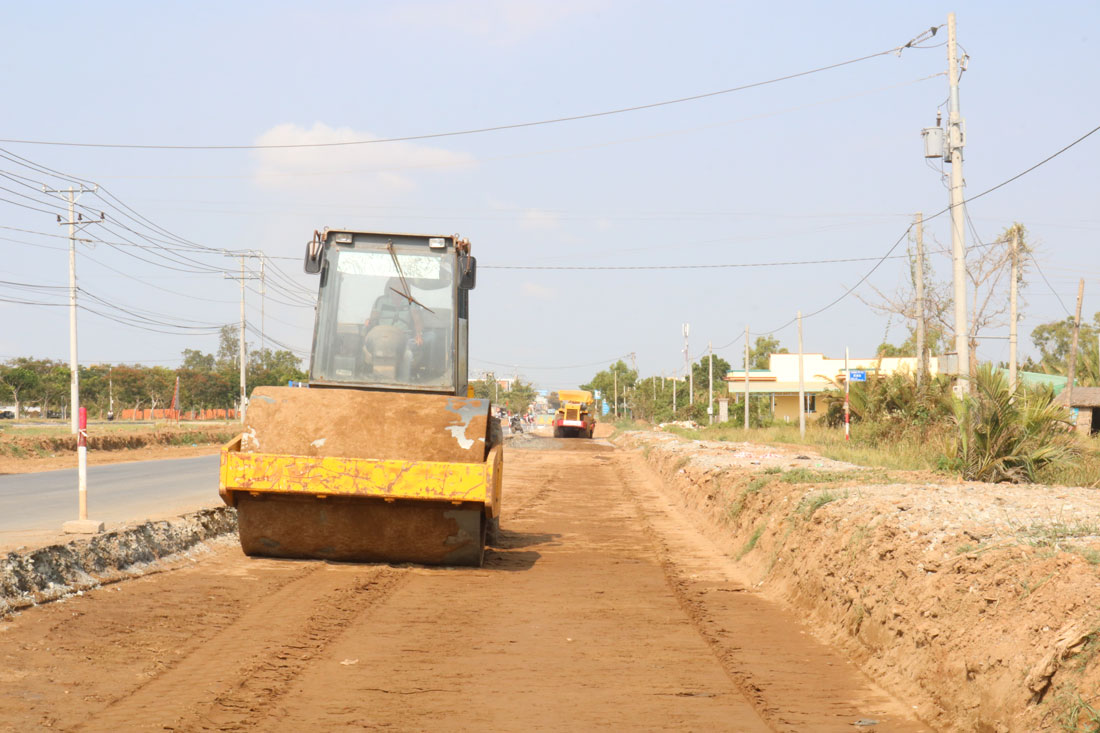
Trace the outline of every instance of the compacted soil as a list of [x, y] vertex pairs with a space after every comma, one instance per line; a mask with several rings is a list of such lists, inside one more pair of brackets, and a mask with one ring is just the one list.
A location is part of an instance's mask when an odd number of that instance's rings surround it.
[[901, 700], [878, 686], [841, 652], [817, 639], [800, 617], [745, 585], [731, 557], [700, 532], [640, 454], [616, 449], [604, 441], [563, 440], [526, 436], [512, 441], [506, 457], [502, 539], [481, 568], [446, 569], [246, 558], [230, 540], [209, 543], [210, 552], [156, 573], [38, 606], [0, 620], [0, 730], [132, 731], [474, 730], [929, 731], [914, 715], [915, 700]]

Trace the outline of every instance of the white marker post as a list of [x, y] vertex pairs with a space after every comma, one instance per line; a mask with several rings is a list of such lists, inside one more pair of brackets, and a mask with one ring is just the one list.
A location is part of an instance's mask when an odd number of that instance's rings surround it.
[[94, 534], [104, 531], [104, 523], [88, 519], [87, 504], [87, 408], [82, 406], [79, 410], [78, 437], [78, 487], [79, 519], [63, 523], [62, 532], [73, 534]]
[[850, 381], [849, 358], [849, 348], [846, 346], [845, 355], [845, 394], [844, 409], [845, 437], [846, 441], [850, 441], [850, 416], [849, 401]]

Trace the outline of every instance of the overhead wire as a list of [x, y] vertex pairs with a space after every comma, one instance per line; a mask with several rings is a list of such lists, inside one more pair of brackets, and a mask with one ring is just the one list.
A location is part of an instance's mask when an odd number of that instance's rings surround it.
[[471, 356], [470, 359], [479, 363], [514, 369], [537, 370], [560, 370], [580, 368], [601, 365], [631, 357], [629, 353], [610, 358], [588, 363], [563, 366], [540, 366], [511, 364], [492, 361]]
[[1073, 317], [1070, 310], [1062, 299], [1060, 295], [1050, 282], [1043, 271], [1038, 261], [1035, 257], [1033, 253], [1029, 251], [1027, 254], [1034, 264], [1037, 271], [1065, 312], [1068, 317]]
[[922, 41], [935, 35], [941, 26], [933, 26], [903, 44], [889, 49], [803, 71], [723, 89], [671, 99], [596, 112], [539, 120], [443, 132], [382, 138], [314, 143], [211, 145], [189, 145], [110, 143], [96, 143], [5, 138], [0, 138], [0, 142], [11, 144], [126, 149], [189, 150], [237, 150], [319, 148], [368, 145], [462, 136], [564, 123], [629, 113], [707, 99], [791, 80], [835, 69], [892, 54], [900, 55], [905, 49], [919, 48]]
[[[1100, 130], [1098, 125], [1042, 160], [1013, 176], [973, 196], [966, 198], [960, 205], [965, 205], [989, 194], [1015, 181], [1061, 155], [1082, 142]], [[815, 316], [831, 308], [843, 300], [871, 276], [907, 237], [914, 225], [910, 224], [902, 234], [877, 262], [852, 286], [839, 296], [817, 310], [802, 315], [803, 319]], [[770, 335], [782, 330], [799, 320], [795, 317], [776, 328], [757, 335]], [[923, 219], [925, 223], [942, 215], [953, 209], [954, 203]], [[736, 339], [729, 344], [736, 343]], [[728, 345], [719, 348], [725, 349]]]

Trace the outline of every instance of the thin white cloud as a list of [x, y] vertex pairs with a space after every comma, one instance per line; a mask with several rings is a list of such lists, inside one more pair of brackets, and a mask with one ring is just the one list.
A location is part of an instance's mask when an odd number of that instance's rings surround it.
[[442, 27], [458, 36], [472, 36], [497, 45], [513, 45], [552, 28], [569, 19], [600, 11], [607, 4], [596, 0], [558, 0], [554, 2], [523, 0], [437, 0], [436, 2], [414, 3], [402, 3], [390, 14], [393, 20], [417, 27]]
[[[352, 177], [367, 188], [395, 192], [406, 192], [416, 188], [415, 178], [417, 169], [461, 169], [476, 165], [476, 160], [471, 154], [407, 142], [397, 142], [372, 145], [282, 149], [263, 149], [253, 152], [257, 163], [253, 179], [260, 187], [293, 190], [316, 187], [319, 179], [332, 176]], [[289, 123], [277, 125], [260, 135], [255, 142], [260, 145], [310, 144], [379, 139], [375, 134], [346, 127], [333, 128], [322, 122], [316, 122], [310, 129]]]
[[527, 209], [522, 214], [519, 223], [520, 227], [526, 230], [537, 231], [544, 231], [558, 228], [560, 224], [560, 215], [551, 212], [538, 209]]
[[521, 291], [524, 296], [541, 300], [551, 300], [557, 297], [557, 290], [553, 288], [530, 282], [524, 282], [521, 287]]

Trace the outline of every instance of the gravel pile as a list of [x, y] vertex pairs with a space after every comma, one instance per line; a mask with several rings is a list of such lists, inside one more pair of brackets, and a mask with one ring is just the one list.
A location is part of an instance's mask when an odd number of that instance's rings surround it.
[[0, 615], [119, 580], [144, 574], [170, 558], [195, 549], [205, 541], [236, 532], [236, 513], [227, 506], [187, 514], [172, 520], [146, 522], [95, 536], [40, 548], [14, 551], [0, 559]]

